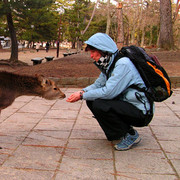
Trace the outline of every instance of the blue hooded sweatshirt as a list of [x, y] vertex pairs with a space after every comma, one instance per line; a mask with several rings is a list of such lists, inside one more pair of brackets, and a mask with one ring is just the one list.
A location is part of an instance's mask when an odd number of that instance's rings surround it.
[[[140, 75], [134, 65], [129, 58], [125, 57], [123, 57], [117, 61], [114, 68], [110, 74], [108, 81], [105, 74], [101, 73], [95, 82], [91, 85], [83, 89], [85, 91], [83, 95], [83, 99], [87, 100], [104, 99], [112, 99], [118, 96], [119, 100], [127, 101], [135, 106], [139, 109], [145, 114], [150, 109], [150, 105], [144, 93], [140, 92], [135, 89], [128, 87], [134, 84], [139, 86], [140, 87], [145, 87], [145, 85]], [[112, 53], [111, 57], [109, 66], [109, 68], [112, 63], [118, 51], [118, 49], [115, 42], [106, 34], [102, 33], [96, 33], [88, 39], [85, 43], [94, 47], [102, 51], [109, 52], [111, 55]], [[139, 100], [135, 97], [139, 96], [141, 100]]]

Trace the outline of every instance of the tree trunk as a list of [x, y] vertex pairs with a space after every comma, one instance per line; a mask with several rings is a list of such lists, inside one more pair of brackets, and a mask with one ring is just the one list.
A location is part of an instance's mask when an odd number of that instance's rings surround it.
[[59, 25], [58, 34], [57, 47], [57, 51], [56, 55], [57, 53], [56, 57], [59, 57], [59, 50], [60, 46], [59, 48], [60, 44], [61, 28], [61, 20], [62, 18], [60, 13]]
[[90, 19], [85, 29], [83, 29], [85, 30], [81, 32], [81, 35], [84, 35], [87, 30], [88, 29], [91, 22], [95, 14], [95, 11], [97, 6], [99, 2], [99, 0], [97, 0], [96, 5], [95, 3], [94, 8]]
[[129, 30], [129, 25], [128, 23], [127, 31], [126, 42], [125, 43], [128, 47], [129, 43], [129, 35], [130, 37]]
[[106, 34], [108, 34], [109, 36], [110, 28], [111, 21], [110, 12], [110, 0], [108, 0], [107, 3], [107, 21], [106, 30]]
[[118, 10], [117, 8], [118, 14], [117, 13], [118, 25], [118, 29], [117, 42], [117, 46], [120, 50], [123, 46], [124, 44], [124, 34], [123, 19], [122, 4], [123, 3], [119, 3], [118, 6]]
[[10, 61], [17, 62], [18, 60], [18, 45], [17, 41], [16, 34], [12, 18], [12, 14], [11, 13], [7, 13], [6, 17], [7, 15], [7, 18], [8, 26], [10, 34], [11, 40], [11, 54]]
[[171, 0], [160, 0], [160, 32], [159, 43], [159, 47], [165, 49], [165, 50], [169, 50], [174, 48], [173, 36], [172, 23], [172, 15], [171, 4]]
[[131, 37], [130, 44], [135, 44], [135, 26], [134, 23], [131, 31]]
[[145, 27], [143, 27], [142, 32], [141, 41], [141, 45], [139, 46], [143, 47], [144, 46], [145, 36]]
[[8, 9], [6, 14], [7, 20], [7, 22], [9, 30], [11, 41], [11, 54], [10, 61], [17, 62], [18, 60], [18, 45], [17, 41], [16, 34], [13, 22], [11, 10], [8, 6], [8, 1], [6, 0], [4, 0], [4, 2], [7, 8]]
[[72, 47], [70, 48], [75, 49], [75, 47], [76, 41], [72, 41]]
[[148, 11], [148, 3], [146, 7], [146, 13], [145, 12], [143, 15], [143, 10], [141, 7], [141, 14], [140, 12], [141, 16], [140, 14], [141, 18], [140, 16], [141, 22], [141, 29], [142, 33], [141, 40], [141, 47], [143, 47], [145, 42], [145, 38], [146, 28], [146, 24], [147, 20], [146, 16], [147, 14], [145, 14], [149, 12]]
[[[130, 32], [131, 35], [130, 44], [134, 44], [135, 45], [136, 44], [135, 39], [135, 34], [136, 30], [139, 20], [138, 13], [139, 15], [139, 9], [135, 11], [132, 18], [133, 18], [132, 28], [131, 29], [131, 34]], [[139, 5], [139, 0], [138, 3]]]
[[176, 7], [176, 9], [173, 16], [173, 24], [174, 24], [178, 16], [179, 11], [180, 7], [180, 0], [177, 0]]
[[153, 27], [154, 26], [150, 25], [150, 32], [149, 45], [150, 46], [152, 45], [152, 41], [153, 31], [152, 33], [153, 29]]

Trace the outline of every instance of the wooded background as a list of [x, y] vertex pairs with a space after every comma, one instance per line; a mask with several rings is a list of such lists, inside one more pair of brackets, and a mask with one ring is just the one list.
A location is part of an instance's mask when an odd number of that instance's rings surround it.
[[83, 42], [96, 32], [103, 32], [109, 34], [117, 44], [119, 48], [125, 45], [133, 44], [144, 47], [147, 46], [163, 48], [167, 50], [180, 48], [180, 20], [179, 15], [180, 1], [162, 0], [120, 0], [116, 3], [111, 3], [111, 0], [103, 1], [99, 0], [92, 2], [89, 0], [77, 0], [73, 1], [71, 0], [67, 1], [63, 0], [0, 0], [0, 36], [10, 37], [12, 42], [11, 49], [11, 61], [18, 61], [18, 42], [25, 40], [29, 42], [46, 41], [58, 44], [66, 40], [72, 43], [72, 48], [81, 49]]

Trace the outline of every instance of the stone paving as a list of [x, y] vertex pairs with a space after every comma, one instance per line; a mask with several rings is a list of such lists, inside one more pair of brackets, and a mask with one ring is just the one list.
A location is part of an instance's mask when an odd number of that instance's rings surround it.
[[[148, 127], [138, 128], [137, 129], [142, 139], [141, 143], [128, 151], [119, 152], [114, 150], [112, 142], [107, 141], [103, 132], [87, 107], [85, 101], [81, 101], [74, 103], [67, 103], [66, 99], [49, 101], [38, 97], [30, 96], [24, 96], [17, 98], [13, 105], [2, 111], [0, 121], [0, 145], [3, 149], [0, 149], [0, 180], [7, 180], [73, 180], [77, 179], [90, 180], [127, 180], [131, 179], [144, 180], [175, 180], [180, 179], [180, 89], [175, 89], [172, 97], [162, 103], [156, 103], [156, 112], [152, 121]], [[79, 89], [67, 88], [62, 88], [67, 96]]]

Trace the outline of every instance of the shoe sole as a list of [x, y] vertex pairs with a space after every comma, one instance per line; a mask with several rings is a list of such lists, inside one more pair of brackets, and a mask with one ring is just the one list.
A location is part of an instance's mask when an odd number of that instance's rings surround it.
[[126, 148], [118, 148], [117, 144], [116, 146], [115, 144], [114, 148], [119, 151], [124, 151], [128, 150], [133, 146], [138, 144], [141, 140], [141, 139], [142, 138], [138, 137], [131, 146], [130, 146]]

